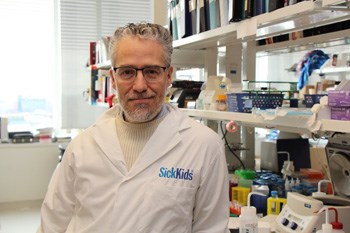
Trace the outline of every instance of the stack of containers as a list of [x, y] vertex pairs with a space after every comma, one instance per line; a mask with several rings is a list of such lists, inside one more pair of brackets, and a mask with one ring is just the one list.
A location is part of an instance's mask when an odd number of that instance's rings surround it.
[[338, 120], [346, 120], [346, 121], [350, 120], [350, 80], [344, 80], [339, 84], [335, 90], [332, 90], [328, 92], [328, 104], [331, 108], [331, 119]]
[[[301, 181], [300, 185], [302, 189], [302, 194], [308, 196], [312, 195], [312, 193], [317, 191], [318, 185], [318, 184], [321, 180], [325, 179], [324, 174], [320, 171], [314, 169], [308, 168], [301, 168], [299, 172], [299, 175], [301, 179]], [[327, 190], [331, 190], [331, 187], [327, 186]], [[321, 190], [324, 191], [327, 193], [332, 193], [329, 191]]]
[[240, 208], [243, 206], [247, 206], [248, 198], [248, 196], [251, 191], [251, 187], [256, 176], [256, 172], [252, 170], [237, 170], [236, 169], [235, 174], [238, 178], [238, 186], [232, 187], [231, 188], [231, 198], [233, 205], [233, 212], [238, 215], [240, 214]]

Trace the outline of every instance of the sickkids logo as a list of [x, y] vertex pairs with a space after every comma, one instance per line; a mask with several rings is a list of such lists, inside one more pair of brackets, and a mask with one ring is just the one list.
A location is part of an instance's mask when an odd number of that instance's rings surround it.
[[191, 180], [193, 179], [193, 172], [192, 172], [188, 169], [186, 170], [182, 168], [175, 168], [173, 167], [169, 169], [164, 167], [161, 167], [159, 173], [159, 177], [164, 178], [174, 179]]

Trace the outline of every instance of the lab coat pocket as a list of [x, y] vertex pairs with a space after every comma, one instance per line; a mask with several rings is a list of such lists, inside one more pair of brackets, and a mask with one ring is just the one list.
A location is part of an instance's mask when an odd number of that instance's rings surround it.
[[139, 232], [146, 233], [190, 233], [192, 224], [192, 214], [194, 206], [195, 193], [195, 189], [188, 187], [154, 184], [147, 187], [142, 205], [140, 207], [140, 219]]

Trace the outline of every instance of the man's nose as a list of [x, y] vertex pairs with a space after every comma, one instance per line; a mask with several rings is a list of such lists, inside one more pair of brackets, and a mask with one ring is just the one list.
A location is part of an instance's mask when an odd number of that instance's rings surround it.
[[139, 92], [143, 91], [147, 89], [147, 82], [143, 74], [142, 70], [137, 70], [136, 76], [134, 81], [133, 88], [135, 91], [139, 91]]

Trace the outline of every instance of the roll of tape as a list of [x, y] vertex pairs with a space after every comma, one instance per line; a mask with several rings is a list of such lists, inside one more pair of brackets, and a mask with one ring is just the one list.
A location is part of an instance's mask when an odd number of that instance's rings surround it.
[[236, 122], [232, 121], [231, 121], [227, 123], [226, 126], [226, 130], [231, 133], [233, 133], [237, 131], [238, 129], [238, 124]]

